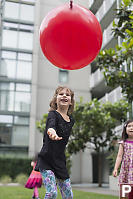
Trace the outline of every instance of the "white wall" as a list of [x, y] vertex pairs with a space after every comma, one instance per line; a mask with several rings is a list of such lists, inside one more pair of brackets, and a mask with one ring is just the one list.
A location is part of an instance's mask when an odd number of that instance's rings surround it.
[[80, 151], [79, 153], [72, 155], [72, 161], [71, 176], [70, 176], [72, 184], [73, 183], [91, 183], [92, 181], [92, 161], [91, 150], [86, 149], [84, 152]]

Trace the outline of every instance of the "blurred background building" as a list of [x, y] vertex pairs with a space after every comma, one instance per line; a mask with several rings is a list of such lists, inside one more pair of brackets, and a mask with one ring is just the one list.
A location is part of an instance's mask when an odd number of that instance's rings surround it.
[[[28, 156], [33, 156], [38, 151], [42, 145], [42, 134], [40, 134], [36, 128], [36, 121], [41, 119], [44, 113], [48, 113], [49, 104], [55, 89], [59, 85], [65, 85], [71, 88], [75, 93], [75, 98], [77, 102], [82, 95], [84, 101], [88, 101], [94, 98], [98, 98], [101, 102], [109, 101], [114, 102], [121, 98], [121, 91], [119, 87], [114, 90], [106, 86], [102, 72], [96, 67], [94, 61], [91, 65], [79, 70], [71, 71], [62, 70], [52, 65], [42, 54], [39, 44], [39, 30], [40, 24], [47, 13], [56, 7], [64, 3], [68, 3], [68, 0], [1, 0], [0, 5], [0, 14], [1, 18], [0, 25], [0, 153], [6, 155], [13, 155], [21, 157]], [[103, 33], [103, 42], [102, 49], [113, 47], [118, 43], [111, 34], [112, 23], [114, 16], [114, 10], [119, 4], [119, 0], [74, 0], [74, 2], [83, 6], [91, 10], [95, 14], [101, 25]], [[92, 150], [84, 150], [86, 151], [73, 156], [72, 172], [71, 176], [72, 182], [97, 182], [97, 178], [96, 174], [97, 168], [94, 168], [94, 163], [96, 164], [97, 160], [95, 156], [91, 154]], [[103, 182], [108, 182], [108, 172], [107, 165], [105, 162], [105, 171], [103, 177]]]

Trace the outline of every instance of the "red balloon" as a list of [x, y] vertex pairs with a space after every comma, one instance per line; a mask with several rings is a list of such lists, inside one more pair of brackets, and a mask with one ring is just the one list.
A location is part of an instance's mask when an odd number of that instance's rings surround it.
[[40, 42], [41, 48], [44, 54], [48, 60], [56, 66], [60, 68], [68, 70], [72, 70], [79, 69], [84, 67], [93, 61], [98, 54], [101, 48], [102, 42], [102, 32], [101, 27], [97, 19], [93, 13], [85, 8], [74, 4], [71, 9], [68, 3], [52, 10], [44, 19], [40, 27]]

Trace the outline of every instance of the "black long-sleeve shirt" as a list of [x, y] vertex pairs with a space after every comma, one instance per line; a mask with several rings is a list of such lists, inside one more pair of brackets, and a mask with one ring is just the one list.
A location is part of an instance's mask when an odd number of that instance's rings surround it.
[[[62, 179], [64, 180], [69, 178], [69, 175], [66, 166], [66, 164], [65, 149], [68, 142], [68, 141], [73, 124], [74, 126], [74, 121], [72, 117], [70, 115], [70, 122], [67, 122], [61, 115], [61, 114], [56, 111], [50, 111], [48, 115], [47, 121], [46, 124], [46, 128], [44, 132], [43, 143], [43, 145], [39, 154], [38, 159], [38, 166], [40, 171], [45, 170], [52, 170], [57, 178]], [[59, 137], [62, 137], [62, 139], [57, 141], [58, 140], [51, 140], [48, 135], [47, 132], [47, 131], [50, 127], [51, 128], [55, 129], [56, 132]]]

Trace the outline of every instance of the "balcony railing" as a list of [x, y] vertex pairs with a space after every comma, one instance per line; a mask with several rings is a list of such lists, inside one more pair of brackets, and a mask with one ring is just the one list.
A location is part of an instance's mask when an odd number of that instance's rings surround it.
[[111, 93], [106, 93], [106, 95], [98, 101], [102, 102], [100, 103], [106, 103], [108, 101], [112, 103], [114, 103], [123, 98], [121, 91], [122, 90], [121, 87], [117, 87], [117, 88], [110, 92]]
[[97, 19], [100, 21], [102, 20], [102, 19], [106, 14], [106, 12], [107, 14], [110, 8], [111, 8], [113, 4], [116, 0], [110, 0], [112, 1], [104, 0], [103, 3], [96, 14]]
[[93, 73], [92, 74], [90, 80], [90, 88], [92, 88], [96, 86], [97, 84], [103, 80], [104, 76], [102, 70], [101, 72], [99, 68], [98, 70]]
[[105, 45], [113, 38], [113, 34], [111, 34], [112, 32], [112, 26], [113, 28], [112, 21], [109, 26], [108, 25], [107, 29], [104, 30], [103, 35], [103, 40], [102, 47], [103, 49]]
[[89, 7], [91, 7], [93, 5], [94, 1], [95, 0], [89, 0]]

